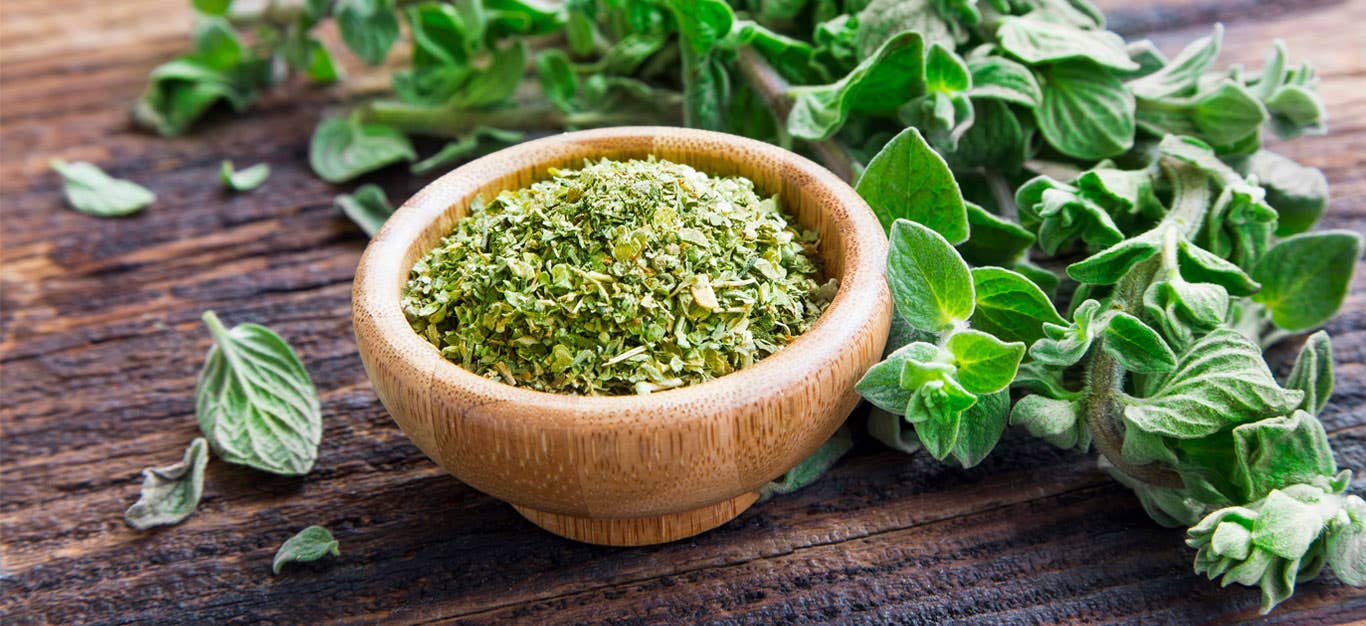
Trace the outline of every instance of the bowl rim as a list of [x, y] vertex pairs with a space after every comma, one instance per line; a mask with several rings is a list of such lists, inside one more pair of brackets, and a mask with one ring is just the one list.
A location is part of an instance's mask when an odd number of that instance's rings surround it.
[[[877, 315], [877, 306], [892, 306], [883, 271], [888, 245], [879, 219], [848, 183], [808, 158], [772, 144], [727, 133], [679, 127], [625, 126], [562, 133], [516, 144], [461, 165], [431, 182], [398, 207], [367, 245], [357, 268], [352, 295], [353, 325], [358, 335], [364, 326], [372, 327], [386, 354], [406, 360], [416, 371], [431, 377], [431, 384], [455, 388], [490, 402], [508, 402], [539, 409], [526, 418], [575, 426], [587, 421], [603, 424], [630, 420], [643, 410], [680, 409], [724, 397], [728, 402], [762, 398], [778, 388], [791, 387], [812, 371], [811, 362], [834, 360], [843, 346], [851, 343]], [[555, 146], [638, 138], [701, 139], [726, 145], [723, 159], [732, 162], [759, 157], [772, 159], [809, 177], [831, 197], [820, 205], [829, 215], [834, 233], [821, 232], [820, 237], [841, 237], [845, 262], [837, 294], [811, 327], [784, 348], [742, 369], [702, 382], [648, 394], [594, 395], [561, 394], [531, 389], [485, 378], [443, 357], [438, 349], [412, 329], [402, 310], [400, 293], [409, 268], [399, 268], [411, 245], [464, 198], [493, 178], [524, 170], [528, 163], [550, 160], [534, 157], [539, 153], [552, 153]]]

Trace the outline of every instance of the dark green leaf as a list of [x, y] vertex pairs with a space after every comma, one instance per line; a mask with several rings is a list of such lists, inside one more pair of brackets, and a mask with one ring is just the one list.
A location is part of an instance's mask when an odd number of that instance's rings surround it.
[[1296, 389], [1305, 393], [1304, 401], [1300, 408], [1314, 415], [1320, 414], [1330, 398], [1334, 385], [1333, 360], [1330, 338], [1325, 331], [1319, 331], [1310, 335], [1302, 347], [1284, 384], [1287, 389]]
[[369, 65], [376, 66], [383, 62], [389, 50], [399, 37], [400, 31], [398, 19], [394, 6], [394, 0], [338, 0], [335, 9], [335, 16], [342, 40], [352, 52]]
[[416, 153], [406, 136], [397, 129], [379, 124], [363, 123], [353, 118], [336, 117], [323, 120], [315, 130], [310, 143], [309, 160], [313, 170], [324, 180], [335, 183], [350, 180], [356, 177], [399, 161], [416, 159]]
[[992, 394], [1005, 389], [1015, 377], [1019, 364], [1027, 349], [1023, 342], [1007, 343], [987, 333], [974, 330], [963, 330], [950, 335], [946, 347], [953, 356], [957, 379], [968, 392], [980, 396]]
[[972, 280], [966, 263], [940, 234], [922, 225], [905, 220], [896, 220], [891, 231], [887, 273], [895, 305], [903, 317], [914, 327], [930, 332], [940, 332], [968, 319], [975, 308]]
[[1046, 323], [1058, 325], [1066, 324], [1047, 297], [1035, 284], [1016, 272], [996, 267], [979, 267], [971, 270], [976, 300], [976, 309], [970, 320], [971, 327], [994, 335], [1006, 341], [1016, 341], [1031, 344], [1044, 336], [1042, 325]]
[[997, 99], [1031, 108], [1039, 106], [1042, 100], [1042, 92], [1033, 72], [1023, 65], [1002, 57], [989, 56], [968, 61], [973, 85], [968, 93], [974, 98], [984, 98]]
[[334, 204], [369, 236], [374, 236], [394, 210], [382, 188], [373, 184], [366, 184], [358, 187], [352, 195], [342, 194], [337, 196], [334, 200]]
[[1346, 295], [1353, 271], [1362, 254], [1362, 235], [1353, 231], [1337, 230], [1301, 234], [1282, 240], [1258, 261], [1252, 277], [1262, 284], [1262, 289], [1252, 297], [1269, 310], [1276, 325], [1290, 331], [1308, 330], [1326, 322], [1340, 307]]
[[[949, 135], [940, 147], [949, 166], [956, 171], [971, 171], [985, 168], [1007, 173], [1019, 172], [1031, 149], [1026, 134], [1015, 114], [1003, 100], [969, 99], [972, 111], [966, 115], [954, 110], [954, 122], [960, 126], [947, 128]], [[953, 102], [960, 103], [965, 99], [958, 95]]]
[[192, 4], [197, 11], [203, 14], [210, 15], [222, 15], [226, 14], [230, 7], [233, 0], [192, 0]]
[[935, 10], [930, 0], [872, 0], [856, 17], [858, 46], [860, 59], [870, 58], [888, 41], [905, 32], [915, 32], [924, 40], [926, 47], [936, 43], [949, 48], [954, 48], [955, 39], [947, 23]]
[[339, 544], [328, 530], [320, 526], [313, 525], [286, 540], [277, 551], [273, 559], [272, 566], [273, 574], [278, 575], [286, 564], [294, 562], [308, 562], [315, 561], [329, 555], [340, 556]]
[[256, 324], [243, 324], [227, 330], [210, 310], [202, 316], [214, 339], [198, 379], [196, 409], [200, 428], [213, 451], [223, 460], [286, 476], [304, 475], [313, 468], [321, 435], [321, 412], [316, 390], [305, 368], [292, 348], [274, 332]]
[[578, 79], [567, 56], [559, 49], [548, 49], [541, 52], [536, 59], [538, 79], [543, 93], [549, 101], [562, 111], [571, 112], [577, 109], [574, 99], [579, 90]]
[[143, 470], [143, 480], [139, 500], [125, 511], [125, 522], [135, 530], [145, 530], [157, 526], [177, 524], [187, 518], [195, 511], [202, 495], [204, 472], [208, 459], [206, 440], [197, 437], [186, 450], [181, 461], [161, 468], [148, 468]]
[[1104, 285], [1115, 284], [1136, 265], [1153, 257], [1160, 251], [1165, 231], [1169, 227], [1163, 226], [1138, 236], [1122, 241], [1083, 260], [1067, 266], [1066, 271], [1068, 276], [1082, 283]]
[[1003, 219], [974, 204], [965, 202], [969, 226], [970, 238], [956, 246], [960, 254], [970, 264], [978, 266], [1011, 266], [1021, 259], [1034, 242], [1034, 235], [1012, 221]]
[[787, 123], [789, 132], [796, 137], [815, 140], [826, 139], [839, 130], [852, 112], [886, 115], [893, 113], [912, 98], [924, 92], [924, 56], [922, 40], [918, 33], [906, 32], [891, 38], [871, 56], [865, 59], [847, 75], [838, 81], [827, 85], [792, 88], [790, 92], [796, 98]]
[[233, 191], [242, 192], [253, 190], [263, 184], [270, 175], [270, 168], [268, 164], [262, 163], [251, 166], [240, 171], [236, 171], [231, 160], [223, 160], [220, 169], [220, 182], [227, 188]]
[[513, 45], [492, 51], [492, 61], [488, 67], [472, 75], [469, 80], [455, 95], [451, 102], [455, 107], [472, 108], [489, 107], [503, 103], [512, 97], [525, 72], [527, 53], [526, 41], [518, 41]]
[[1266, 192], [1265, 200], [1279, 214], [1275, 235], [1283, 237], [1308, 231], [1318, 220], [1327, 204], [1329, 196], [1328, 184], [1322, 171], [1316, 168], [1303, 166], [1284, 156], [1265, 150], [1261, 150], [1238, 163], [1239, 172], [1245, 176], [1254, 177]]
[[112, 178], [96, 166], [86, 162], [69, 163], [55, 158], [49, 165], [64, 178], [63, 192], [70, 207], [84, 214], [100, 217], [124, 216], [139, 211], [155, 201], [155, 195], [144, 187], [130, 181]]
[[1119, 80], [1094, 64], [1083, 61], [1070, 61], [1039, 68], [1043, 86], [1042, 104], [1036, 113], [1040, 131], [1049, 144], [1063, 153], [1080, 159], [1093, 160], [1119, 155], [1133, 147], [1135, 127], [1135, 99]]
[[928, 145], [917, 129], [908, 127], [891, 140], [872, 160], [856, 185], [857, 192], [871, 207], [884, 227], [890, 231], [897, 219], [908, 219], [930, 228], [951, 242], [961, 242], [968, 237], [967, 214], [959, 188], [944, 160]]
[[[1104, 67], [1122, 71], [1139, 69], [1138, 64], [1131, 60], [1127, 52], [1122, 38], [1108, 31], [1083, 29], [1031, 15], [1020, 17], [1008, 17], [1001, 21], [996, 34], [1001, 47], [1014, 56], [1031, 65], [1037, 65], [1070, 60], [1085, 59]], [[1104, 70], [1091, 70], [1100, 73]]]
[[853, 448], [852, 436], [847, 426], [843, 426], [815, 451], [777, 479], [769, 483], [760, 490], [761, 499], [767, 499], [775, 495], [787, 494], [812, 484], [831, 468], [836, 462]]
[[1129, 400], [1123, 414], [1128, 426], [1154, 434], [1179, 439], [1203, 437], [1231, 425], [1286, 414], [1299, 405], [1303, 398], [1303, 392], [1282, 389], [1272, 377], [1258, 347], [1234, 330], [1218, 329], [1196, 342], [1182, 354], [1176, 367], [1148, 397]]
[[1110, 319], [1104, 331], [1105, 342], [1104, 348], [1121, 366], [1130, 371], [1140, 373], [1157, 373], [1169, 371], [1176, 366], [1176, 356], [1157, 332], [1132, 315], [1122, 312], [1117, 312]]

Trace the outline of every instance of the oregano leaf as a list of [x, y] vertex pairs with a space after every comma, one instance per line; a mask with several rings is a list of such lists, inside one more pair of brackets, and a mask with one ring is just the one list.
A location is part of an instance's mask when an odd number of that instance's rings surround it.
[[1353, 272], [1362, 254], [1362, 235], [1353, 231], [1335, 230], [1301, 234], [1283, 240], [1270, 249], [1257, 263], [1251, 277], [1263, 286], [1252, 298], [1268, 309], [1276, 326], [1293, 332], [1307, 330], [1323, 324], [1335, 313], [1345, 299]]
[[810, 455], [805, 458], [778, 478], [760, 489], [761, 500], [767, 499], [773, 496], [790, 493], [812, 484], [824, 474], [841, 458], [853, 448], [852, 434], [847, 426], [841, 426], [836, 432]]
[[1159, 334], [1136, 317], [1124, 312], [1117, 312], [1110, 319], [1104, 330], [1104, 348], [1121, 366], [1130, 371], [1140, 373], [1159, 373], [1169, 371], [1176, 366], [1176, 356]]
[[69, 163], [54, 158], [49, 165], [64, 178], [63, 192], [70, 207], [79, 212], [98, 217], [110, 217], [127, 215], [139, 211], [152, 203], [156, 196], [144, 187], [130, 181], [112, 178], [96, 166], [86, 162]]
[[351, 194], [342, 194], [334, 198], [334, 204], [350, 219], [369, 236], [373, 237], [379, 230], [394, 210], [382, 188], [373, 184], [366, 184], [359, 187]]
[[1014, 56], [1031, 65], [1036, 65], [1076, 59], [1085, 59], [1106, 68], [1123, 71], [1139, 69], [1139, 65], [1130, 59], [1122, 38], [1108, 31], [1100, 30], [1085, 30], [1063, 23], [1035, 17], [1031, 14], [1021, 17], [1008, 17], [1002, 20], [996, 34], [1001, 47]]
[[340, 557], [339, 544], [328, 530], [320, 526], [314, 525], [308, 527], [286, 540], [278, 549], [272, 561], [272, 573], [277, 576], [287, 563], [316, 561], [328, 555]]
[[994, 393], [1005, 389], [1015, 377], [1019, 364], [1027, 349], [1023, 342], [1007, 343], [989, 334], [975, 330], [963, 330], [950, 336], [945, 346], [954, 357], [957, 379], [967, 391], [980, 396]]
[[969, 321], [973, 328], [989, 333], [1006, 341], [1016, 341], [1030, 344], [1044, 336], [1043, 324], [1065, 325], [1065, 321], [1056, 311], [1052, 303], [1039, 287], [1022, 275], [1013, 271], [995, 267], [980, 267], [971, 269], [977, 308]]
[[876, 406], [886, 411], [899, 415], [903, 414], [914, 390], [903, 388], [900, 383], [901, 372], [909, 360], [929, 361], [937, 357], [938, 351], [931, 343], [915, 342], [904, 346], [893, 352], [866, 372], [855, 387], [859, 394]]
[[320, 406], [315, 387], [302, 363], [291, 347], [271, 330], [255, 324], [242, 324], [227, 330], [211, 310], [202, 315], [214, 342], [207, 355], [196, 388], [196, 412], [201, 430], [215, 454], [223, 460], [286, 476], [304, 475], [311, 470], [315, 462], [322, 429]]
[[356, 119], [337, 117], [322, 121], [312, 135], [309, 152], [309, 161], [314, 171], [320, 178], [333, 183], [345, 182], [361, 175], [399, 161], [414, 160], [417, 155], [407, 137], [396, 128], [380, 124], [363, 123]]
[[841, 79], [828, 85], [794, 87], [789, 91], [796, 99], [787, 121], [788, 131], [795, 137], [813, 140], [822, 140], [830, 137], [843, 126], [852, 112], [887, 115], [894, 112], [913, 97], [924, 92], [924, 48], [920, 34], [913, 32], [903, 32], [887, 40], [873, 55], [868, 57]]
[[930, 228], [909, 220], [899, 219], [892, 225], [887, 273], [895, 305], [906, 321], [914, 327], [929, 332], [939, 332], [969, 318], [975, 307], [972, 279], [967, 265], [944, 237]]
[[959, 187], [943, 158], [931, 148], [916, 128], [909, 126], [886, 144], [870, 162], [854, 188], [867, 201], [884, 228], [891, 232], [897, 219], [906, 219], [930, 228], [952, 244], [968, 238], [967, 211]]
[[1171, 61], [1155, 72], [1126, 83], [1135, 95], [1142, 98], [1155, 99], [1183, 95], [1195, 89], [1199, 81], [1219, 55], [1224, 26], [1216, 23], [1211, 34], [1190, 43]]
[[400, 34], [400, 28], [394, 6], [394, 0], [338, 0], [334, 13], [341, 38], [348, 48], [366, 63], [372, 66], [376, 66], [383, 62], [389, 50], [398, 39]]
[[205, 438], [195, 438], [186, 450], [181, 461], [165, 467], [144, 469], [140, 497], [125, 513], [125, 522], [135, 530], [145, 530], [157, 526], [178, 524], [193, 514], [202, 496], [204, 473], [208, 458], [208, 453]]
[[1300, 408], [1314, 415], [1320, 414], [1331, 396], [1334, 386], [1333, 357], [1330, 339], [1326, 332], [1318, 331], [1309, 336], [1302, 347], [1283, 385], [1287, 389], [1301, 390], [1306, 395]]
[[1043, 86], [1042, 105], [1035, 111], [1039, 129], [1049, 144], [1068, 156], [1086, 160], [1095, 160], [1119, 155], [1133, 147], [1135, 128], [1135, 101], [1131, 92], [1116, 78], [1094, 64], [1084, 61], [1068, 61], [1039, 68]]
[[1024, 65], [1003, 57], [989, 56], [984, 58], [969, 60], [968, 65], [971, 75], [971, 88], [968, 93], [974, 98], [999, 99], [1010, 103], [1032, 108], [1040, 105], [1042, 98], [1042, 91], [1034, 74]]
[[239, 171], [234, 168], [232, 161], [224, 159], [220, 168], [220, 182], [227, 188], [233, 191], [242, 192], [253, 190], [263, 184], [271, 174], [269, 164], [261, 163], [251, 166]]

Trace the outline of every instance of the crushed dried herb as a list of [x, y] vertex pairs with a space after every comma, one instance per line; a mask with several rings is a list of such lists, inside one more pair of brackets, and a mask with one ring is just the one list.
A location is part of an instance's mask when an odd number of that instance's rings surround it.
[[415, 330], [452, 362], [491, 379], [548, 392], [586, 394], [647, 393], [708, 380], [748, 366], [779, 350], [810, 328], [836, 293], [836, 280], [824, 281], [816, 259], [817, 233], [800, 229], [783, 213], [777, 197], [762, 198], [744, 177], [713, 177], [682, 164], [652, 158], [645, 160], [587, 162], [581, 170], [550, 170], [551, 179], [471, 205], [471, 214], [413, 267], [403, 298], [404, 312]]

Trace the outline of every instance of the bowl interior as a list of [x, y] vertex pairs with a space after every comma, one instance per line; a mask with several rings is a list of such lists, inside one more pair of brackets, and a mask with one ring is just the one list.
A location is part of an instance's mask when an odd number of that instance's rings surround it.
[[[880, 225], [860, 197], [833, 173], [800, 156], [770, 144], [722, 133], [665, 127], [625, 127], [562, 134], [516, 145], [462, 166], [433, 182], [402, 205], [368, 247], [357, 280], [357, 293], [381, 300], [360, 306], [377, 315], [391, 342], [404, 345], [396, 352], [411, 354], [425, 352], [442, 364], [431, 364], [441, 378], [498, 398], [544, 403], [557, 408], [605, 409], [626, 399], [685, 402], [719, 384], [741, 385], [749, 375], [765, 381], [759, 373], [781, 367], [809, 363], [838, 350], [873, 316], [868, 310], [885, 306], [882, 272], [886, 248]], [[778, 195], [783, 209], [803, 227], [820, 233], [817, 256], [825, 276], [840, 279], [838, 294], [814, 325], [785, 348], [745, 369], [710, 380], [645, 396], [579, 396], [535, 391], [486, 379], [442, 358], [437, 349], [410, 329], [398, 303], [413, 264], [441, 241], [467, 213], [474, 198], [491, 199], [501, 191], [519, 189], [549, 177], [549, 168], [579, 168], [587, 158], [643, 158], [651, 156], [689, 165], [707, 174], [750, 178], [763, 195]]]

